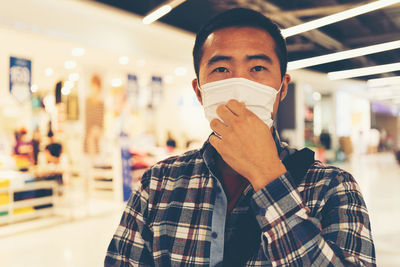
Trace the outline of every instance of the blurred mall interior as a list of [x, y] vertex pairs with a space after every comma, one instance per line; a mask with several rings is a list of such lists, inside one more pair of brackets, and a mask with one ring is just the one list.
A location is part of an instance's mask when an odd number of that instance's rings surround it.
[[[133, 187], [147, 168], [158, 161], [201, 146], [212, 132], [191, 86], [194, 76], [192, 52], [196, 30], [214, 14], [236, 6], [250, 7], [269, 15], [282, 29], [288, 45], [289, 69], [292, 79], [287, 96], [280, 108], [278, 127], [281, 138], [292, 146], [312, 148], [320, 161], [340, 167], [352, 173], [362, 190], [370, 215], [378, 266], [400, 266], [400, 185], [400, 5], [400, 1], [335, 0], [329, 1], [231, 1], [199, 0], [175, 1], [157, 0], [147, 1], [20, 0], [0, 2], [0, 265], [9, 267], [88, 266], [102, 266], [107, 247], [118, 224], [124, 207]], [[143, 20], [144, 16], [169, 3], [171, 11], [154, 22]], [[355, 9], [352, 16], [318, 25], [316, 20]], [[384, 5], [357, 14], [355, 8], [379, 1]], [[290, 32], [293, 27], [310, 21], [314, 28]]]

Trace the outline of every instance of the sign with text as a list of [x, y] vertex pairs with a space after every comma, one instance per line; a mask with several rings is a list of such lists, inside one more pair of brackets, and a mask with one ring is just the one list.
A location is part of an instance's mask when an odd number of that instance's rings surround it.
[[121, 133], [120, 136], [121, 155], [122, 165], [122, 180], [123, 201], [128, 201], [129, 198], [132, 192], [132, 187], [131, 166], [131, 157], [129, 149], [129, 138], [126, 133]]
[[139, 88], [137, 76], [135, 75], [128, 74], [128, 78], [126, 90], [127, 95], [127, 99], [128, 103], [131, 108], [137, 108], [139, 103]]
[[151, 107], [154, 108], [158, 107], [161, 104], [163, 92], [163, 85], [162, 78], [157, 76], [152, 76], [151, 87]]
[[9, 86], [10, 93], [21, 103], [27, 101], [31, 96], [31, 61], [26, 59], [18, 58], [14, 57], [10, 57], [10, 61], [9, 80], [10, 81]]

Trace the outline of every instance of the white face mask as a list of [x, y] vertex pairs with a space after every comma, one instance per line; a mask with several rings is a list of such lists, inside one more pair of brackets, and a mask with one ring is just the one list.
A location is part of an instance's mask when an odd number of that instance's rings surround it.
[[230, 78], [205, 84], [200, 88], [203, 106], [206, 118], [210, 121], [215, 118], [219, 118], [216, 112], [217, 107], [221, 104], [225, 104], [228, 100], [233, 99], [245, 103], [247, 108], [258, 116], [270, 128], [273, 123], [272, 117], [273, 107], [277, 93], [281, 90], [282, 84], [281, 85], [279, 91], [269, 86], [243, 78]]

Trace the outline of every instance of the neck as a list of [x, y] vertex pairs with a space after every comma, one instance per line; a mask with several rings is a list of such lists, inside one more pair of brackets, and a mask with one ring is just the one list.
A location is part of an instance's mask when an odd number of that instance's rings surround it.
[[223, 174], [233, 176], [240, 176], [240, 174], [239, 174], [226, 163], [219, 154], [217, 154], [216, 161], [216, 167], [217, 171], [219, 174]]

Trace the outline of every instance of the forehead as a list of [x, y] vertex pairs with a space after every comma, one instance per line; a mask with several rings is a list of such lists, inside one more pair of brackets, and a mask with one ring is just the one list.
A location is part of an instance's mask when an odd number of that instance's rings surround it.
[[211, 54], [225, 52], [235, 51], [239, 50], [243, 53], [258, 52], [266, 53], [270, 54], [271, 53], [275, 54], [275, 41], [267, 31], [263, 29], [252, 27], [230, 27], [214, 31], [208, 36], [203, 45], [203, 57]]

